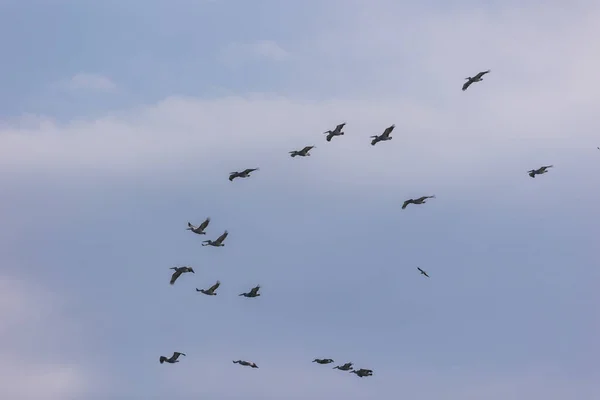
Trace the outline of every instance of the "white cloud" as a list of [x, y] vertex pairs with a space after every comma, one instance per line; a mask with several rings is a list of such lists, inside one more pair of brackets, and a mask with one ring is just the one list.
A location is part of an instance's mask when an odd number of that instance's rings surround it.
[[260, 40], [255, 42], [245, 43], [231, 43], [222, 50], [220, 55], [221, 61], [230, 66], [242, 64], [248, 61], [251, 61], [264, 59], [277, 62], [286, 60], [290, 57], [290, 53], [281, 47], [277, 42], [270, 40]]
[[66, 84], [67, 87], [72, 90], [86, 90], [102, 92], [113, 92], [117, 90], [117, 85], [113, 81], [106, 77], [101, 75], [84, 73], [79, 73], [72, 77]]

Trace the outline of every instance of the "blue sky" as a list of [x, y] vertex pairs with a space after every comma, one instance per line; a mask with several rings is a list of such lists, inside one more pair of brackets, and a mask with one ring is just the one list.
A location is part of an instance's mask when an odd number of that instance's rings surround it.
[[[0, 242], [1, 393], [15, 399], [332, 399], [499, 399], [590, 400], [600, 398], [598, 271], [600, 127], [598, 120], [600, 48], [591, 38], [600, 36], [600, 7], [592, 1], [573, 2], [567, 10], [562, 2], [425, 2], [418, 6], [393, 0], [253, 1], [18, 1], [0, 0], [0, 181], [2, 188]], [[210, 215], [209, 239], [229, 230], [225, 248], [201, 247], [202, 238], [184, 230], [188, 221], [197, 224]], [[374, 370], [374, 376], [364, 379], [310, 362], [317, 356]], [[169, 286], [170, 266], [188, 264], [196, 270]], [[396, 123], [392, 141], [370, 146], [369, 137]], [[492, 72], [464, 93], [460, 90], [465, 78], [488, 68]], [[346, 121], [346, 135], [327, 143], [322, 132]], [[228, 172], [260, 166], [250, 179], [227, 181]], [[436, 194], [426, 205], [400, 208], [406, 198]], [[186, 352], [178, 365], [159, 365], [158, 356]], [[311, 157], [290, 159], [288, 151], [316, 144]], [[218, 280], [223, 282], [215, 298], [195, 293]], [[236, 295], [260, 283], [263, 296], [250, 300]], [[532, 180], [526, 171], [550, 163], [556, 167]], [[258, 371], [231, 364], [235, 358], [255, 361]], [[418, 275], [417, 265], [429, 272], [431, 280]]]

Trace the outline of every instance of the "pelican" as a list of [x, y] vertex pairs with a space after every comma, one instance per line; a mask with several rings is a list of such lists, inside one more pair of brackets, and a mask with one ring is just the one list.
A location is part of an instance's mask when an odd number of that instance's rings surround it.
[[302, 157], [308, 156], [312, 155], [308, 152], [312, 149], [317, 147], [315, 146], [307, 146], [302, 149], [303, 150], [297, 151], [290, 151], [289, 153], [291, 157], [301, 156]]
[[402, 209], [404, 209], [410, 204], [422, 204], [426, 203], [426, 200], [430, 198], [435, 198], [435, 195], [431, 195], [433, 196], [423, 196], [417, 199], [410, 199], [406, 200], [403, 204]]
[[332, 368], [334, 369], [338, 369], [344, 371], [349, 371], [353, 369], [352, 365], [354, 364], [350, 362], [348, 363], [346, 363], [341, 366], [337, 366]]
[[420, 272], [423, 275], [429, 278], [429, 276], [425, 271], [418, 267], [417, 268]]
[[350, 371], [350, 373], [354, 373], [358, 376], [361, 377], [372, 376], [373, 371], [368, 369], [358, 369], [360, 370], [356, 370]]
[[169, 358], [168, 358], [164, 356], [160, 356], [159, 361], [162, 365], [164, 362], [171, 363], [176, 363], [180, 361], [178, 359], [180, 355], [186, 356], [186, 354], [179, 352], [174, 352], [174, 354]]
[[200, 289], [196, 288], [196, 291], [208, 295], [216, 295], [218, 294], [214, 291], [220, 286], [220, 281], [217, 281], [213, 286], [206, 290], [207, 289]]
[[170, 269], [176, 270], [175, 271], [172, 275], [170, 282], [171, 285], [173, 285], [177, 279], [182, 275], [180, 274], [191, 272], [191, 273], [195, 273], [195, 272], [192, 267], [182, 266], [184, 267], [171, 267]]
[[246, 293], [239, 294], [239, 296], [243, 296], [245, 297], [252, 298], [260, 296], [262, 294], [258, 293], [258, 292], [260, 288], [260, 285], [258, 285], [252, 289], [251, 290], [250, 292]]
[[344, 135], [344, 132], [342, 130], [346, 123], [342, 123], [342, 124], [337, 125], [335, 129], [332, 131], [331, 129], [323, 133], [326, 134], [327, 134], [326, 139], [329, 143], [334, 136], [339, 136]]
[[462, 87], [462, 91], [466, 91], [469, 86], [473, 83], [482, 81], [483, 80], [483, 76], [488, 73], [492, 71], [491, 70], [487, 70], [487, 71], [480, 72], [476, 75], [474, 77], [470, 77], [464, 78], [467, 80]]
[[329, 364], [334, 362], [334, 360], [332, 359], [316, 359], [311, 362], [315, 362], [319, 364]]
[[228, 235], [228, 231], [226, 229], [223, 234], [216, 239], [215, 241], [209, 240], [207, 240], [203, 241], [202, 246], [208, 246], [208, 245], [216, 247], [222, 247], [226, 244], [222, 243]]
[[243, 170], [245, 171], [237, 172], [231, 172], [229, 176], [229, 180], [232, 181], [236, 178], [245, 178], [249, 177], [251, 172], [259, 170], [259, 168], [251, 168], [247, 169]]
[[550, 166], [543, 166], [536, 170], [532, 170], [528, 171], [528, 175], [533, 178], [535, 178], [535, 175], [540, 175], [545, 173], [549, 171], [546, 170], [553, 167], [553, 165], [548, 165]]
[[254, 362], [250, 362], [241, 360], [233, 361], [233, 363], [235, 363], [239, 364], [243, 366], [249, 366], [253, 368], [259, 368]]
[[370, 136], [374, 139], [371, 141], [371, 145], [375, 146], [374, 145], [381, 141], [387, 141], [393, 139], [390, 135], [393, 130], [394, 130], [395, 126], [395, 124], [394, 124], [387, 128], [386, 128], [384, 132], [380, 135]]
[[210, 218], [206, 218], [204, 222], [202, 222], [199, 226], [195, 226], [188, 222], [188, 226], [187, 230], [191, 230], [193, 232], [197, 234], [201, 234], [202, 235], [207, 233], [203, 231], [206, 229], [210, 222]]

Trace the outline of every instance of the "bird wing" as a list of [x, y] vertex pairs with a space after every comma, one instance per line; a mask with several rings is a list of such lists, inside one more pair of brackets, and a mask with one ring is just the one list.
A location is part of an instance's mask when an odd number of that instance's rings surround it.
[[210, 218], [206, 218], [204, 222], [202, 222], [202, 224], [198, 227], [201, 231], [202, 230], [206, 229], [210, 222]]
[[220, 236], [219, 236], [215, 242], [215, 243], [220, 244], [223, 242], [228, 235], [228, 231], [226, 231]]
[[554, 167], [552, 166], [554, 165], [547, 165], [549, 166], [544, 166], [542, 167], [544, 170], [550, 168]]
[[220, 281], [217, 281], [213, 286], [208, 289], [209, 292], [214, 292], [220, 285]]
[[424, 271], [419, 267], [416, 268], [422, 273], [424, 273]]
[[258, 170], [258, 168], [247, 168], [249, 169], [245, 169], [243, 172], [244, 174], [248, 174], [254, 171]]
[[188, 223], [188, 227], [192, 229], [196, 229], [196, 227], [189, 222]]
[[258, 285], [252, 289], [249, 294], [251, 295], [255, 295], [257, 294], [259, 289], [260, 289], [260, 285]]
[[335, 131], [340, 132], [342, 130], [346, 123], [342, 123], [338, 125], [337, 125], [335, 129]]
[[314, 146], [308, 146], [304, 147], [301, 151], [301, 152], [306, 153], [311, 150]]
[[485, 70], [487, 71], [479, 72], [475, 77], [475, 79], [478, 79], [482, 77], [486, 74], [492, 71], [490, 70]]
[[176, 269], [174, 273], [172, 275], [170, 282], [170, 283], [172, 286], [175, 282], [183, 272], [181, 269]]
[[389, 137], [390, 133], [394, 130], [395, 126], [395, 124], [394, 124], [387, 128], [386, 128], [382, 135], [384, 137]]
[[468, 81], [464, 83], [462, 87], [462, 91], [468, 90], [467, 89], [472, 83], [473, 82], [469, 79]]
[[413, 199], [409, 199], [405, 201], [404, 202], [402, 208], [403, 209], [405, 209], [407, 206], [408, 205], [414, 202], [414, 200]]
[[236, 172], [232, 173], [230, 173], [229, 180], [232, 181], [234, 181], [232, 180], [239, 176], [240, 175]]

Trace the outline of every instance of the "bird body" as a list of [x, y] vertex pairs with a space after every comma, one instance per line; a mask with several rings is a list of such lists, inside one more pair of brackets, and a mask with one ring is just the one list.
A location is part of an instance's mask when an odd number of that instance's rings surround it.
[[211, 240], [207, 240], [203, 241], [202, 246], [207, 246], [222, 247], [226, 245], [223, 242], [228, 235], [228, 231], [226, 229], [223, 234], [216, 239], [215, 241]]
[[429, 276], [425, 271], [418, 267], [417, 268], [420, 272], [423, 275], [429, 278]]
[[243, 296], [245, 297], [252, 298], [260, 296], [260, 292], [259, 294], [258, 292], [260, 288], [260, 285], [258, 285], [252, 289], [251, 290], [250, 292], [244, 293], [239, 294], [239, 296]]
[[239, 364], [243, 366], [248, 366], [252, 368], [259, 368], [254, 362], [250, 362], [241, 360], [233, 361], [233, 363], [235, 363]]
[[483, 80], [483, 76], [488, 73], [492, 71], [491, 70], [487, 70], [487, 71], [480, 72], [476, 75], [474, 77], [470, 77], [464, 78], [468, 81], [464, 83], [462, 87], [462, 91], [466, 91], [469, 86], [473, 83], [482, 81]]
[[334, 369], [338, 369], [344, 371], [349, 371], [353, 369], [352, 365], [354, 364], [350, 362], [348, 363], [346, 363], [341, 366], [337, 366], [332, 368]]
[[240, 172], [239, 171], [233, 172], [230, 173], [229, 177], [229, 181], [233, 181], [236, 178], [245, 178], [249, 177], [251, 172], [259, 170], [259, 168], [250, 168]]
[[410, 204], [422, 204], [426, 203], [426, 200], [430, 198], [435, 198], [435, 195], [431, 195], [433, 196], [423, 196], [417, 199], [409, 199], [404, 202], [402, 206], [402, 209], [404, 209]]
[[535, 178], [535, 175], [540, 175], [545, 173], [549, 171], [546, 170], [553, 167], [553, 165], [549, 165], [547, 166], [543, 166], [535, 170], [532, 170], [528, 171], [528, 175], [533, 178]]
[[196, 291], [200, 292], [207, 295], [217, 295], [216, 290], [220, 285], [220, 281], [217, 281], [215, 284], [208, 289], [200, 289], [196, 288]]
[[204, 222], [202, 222], [199, 226], [195, 226], [188, 222], [188, 226], [187, 230], [191, 230], [193, 232], [197, 234], [205, 234], [207, 233], [203, 231], [206, 229], [210, 222], [210, 218], [206, 218]]
[[303, 150], [296, 151], [298, 150], [290, 151], [289, 153], [291, 157], [302, 156], [300, 157], [310, 156], [311, 154], [309, 153], [311, 149], [316, 148], [316, 146], [307, 146], [302, 149]]
[[361, 377], [372, 376], [373, 371], [368, 369], [361, 369], [357, 370], [350, 371], [351, 373], [355, 373], [357, 376]]
[[315, 362], [319, 364], [329, 364], [334, 362], [334, 360], [332, 359], [315, 359], [311, 362]]
[[159, 360], [160, 364], [163, 364], [164, 362], [171, 363], [176, 363], [180, 361], [178, 359], [180, 355], [186, 356], [186, 354], [179, 352], [174, 352], [174, 354], [169, 358], [168, 358], [164, 356], [160, 356]]
[[329, 143], [334, 136], [339, 136], [344, 135], [344, 132], [342, 130], [346, 123], [342, 123], [342, 124], [337, 125], [335, 129], [332, 131], [331, 129], [323, 133], [326, 134], [327, 134], [326, 139]]
[[173, 285], [177, 279], [182, 275], [180, 274], [191, 272], [191, 273], [195, 273], [195, 272], [192, 267], [182, 266], [184, 267], [171, 267], [170, 269], [176, 270], [175, 271], [172, 275], [170, 282], [171, 285]]
[[393, 139], [390, 135], [393, 130], [394, 130], [395, 126], [395, 124], [394, 124], [389, 127], [385, 129], [383, 133], [380, 135], [375, 135], [370, 137], [374, 139], [371, 141], [371, 145], [375, 146], [374, 145], [381, 141], [387, 141]]

